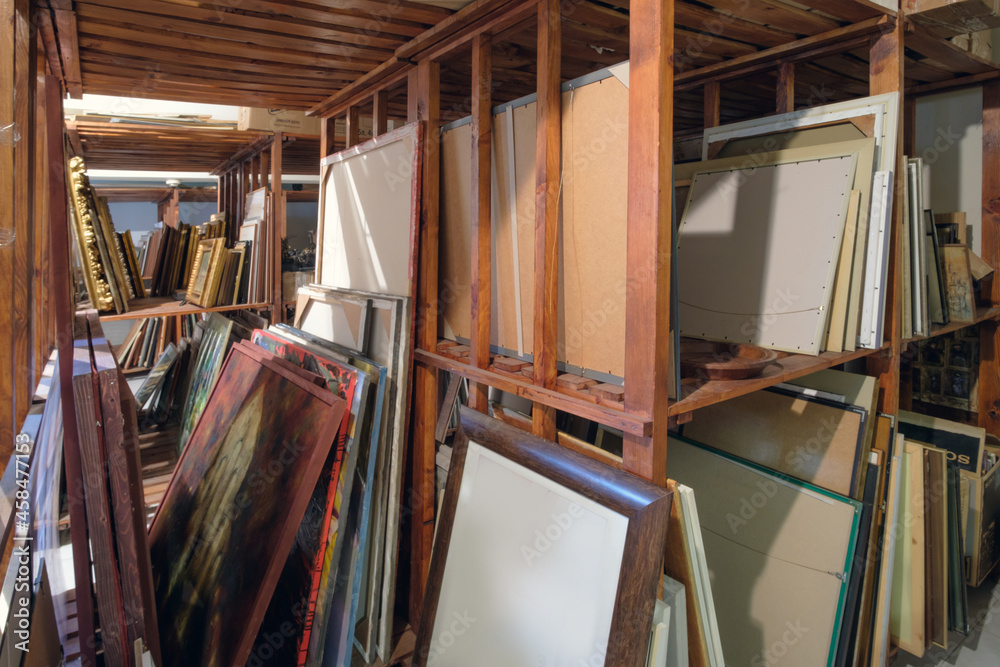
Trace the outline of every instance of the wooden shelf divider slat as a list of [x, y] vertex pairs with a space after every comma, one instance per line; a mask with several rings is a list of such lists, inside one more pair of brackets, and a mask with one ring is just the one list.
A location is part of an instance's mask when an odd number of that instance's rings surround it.
[[123, 313], [113, 313], [101, 315], [101, 321], [113, 321], [172, 316], [251, 309], [271, 309], [271, 304], [265, 303], [228, 305], [209, 307], [202, 307], [179, 301], [170, 297], [153, 297], [151, 298], [134, 300], [129, 303], [130, 311]]
[[651, 434], [652, 424], [651, 420], [630, 415], [620, 409], [609, 407], [563, 394], [556, 390], [546, 389], [527, 381], [518, 380], [515, 376], [502, 374], [457, 361], [429, 351], [416, 349], [414, 358], [417, 363], [465, 377], [471, 381], [481, 383], [550, 407], [580, 416], [603, 425], [619, 429], [625, 432], [647, 437]]
[[1000, 306], [993, 307], [977, 307], [975, 320], [971, 322], [953, 322], [946, 325], [936, 325], [932, 327], [930, 334], [923, 336], [915, 336], [904, 341], [904, 343], [916, 342], [927, 340], [953, 332], [971, 326], [977, 325], [983, 322], [997, 320], [1000, 316]]

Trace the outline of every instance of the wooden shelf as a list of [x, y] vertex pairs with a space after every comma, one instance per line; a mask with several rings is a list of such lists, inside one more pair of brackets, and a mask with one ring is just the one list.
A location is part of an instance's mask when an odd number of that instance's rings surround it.
[[669, 404], [668, 415], [677, 417], [701, 408], [756, 391], [876, 353], [889, 347], [885, 345], [878, 349], [863, 349], [843, 353], [825, 352], [817, 356], [805, 355], [788, 355], [780, 358], [765, 369], [761, 376], [745, 380], [733, 381], [690, 381], [686, 384], [682, 381], [681, 400]]
[[113, 321], [163, 317], [170, 316], [252, 309], [270, 309], [272, 304], [264, 303], [218, 306], [206, 308], [179, 301], [171, 297], [153, 297], [155, 298], [137, 299], [129, 302], [129, 312], [106, 314], [100, 317], [101, 321]]
[[620, 408], [613, 408], [556, 391], [547, 389], [519, 379], [512, 375], [505, 375], [473, 366], [424, 350], [417, 349], [414, 353], [414, 360], [419, 363], [465, 377], [471, 381], [486, 384], [501, 390], [556, 409], [571, 413], [601, 424], [646, 437], [651, 434], [652, 426], [651, 420], [628, 414]]
[[1000, 306], [992, 307], [978, 307], [977, 310], [975, 320], [971, 322], [953, 322], [946, 325], [938, 325], [932, 326], [930, 334], [923, 336], [916, 336], [912, 338], [904, 340], [904, 344], [926, 340], [949, 333], [990, 320], [994, 320], [1000, 318]]

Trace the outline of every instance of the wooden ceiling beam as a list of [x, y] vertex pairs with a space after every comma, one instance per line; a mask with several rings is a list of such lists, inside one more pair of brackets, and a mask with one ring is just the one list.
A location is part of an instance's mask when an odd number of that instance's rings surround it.
[[71, 3], [65, 2], [52, 2], [54, 20], [63, 72], [68, 93], [72, 99], [82, 99], [82, 79], [79, 64], [79, 51], [78, 28], [75, 15], [71, 8]]
[[978, 74], [996, 71], [999, 67], [990, 61], [980, 58], [972, 53], [962, 49], [948, 40], [930, 34], [922, 25], [912, 24], [913, 30], [905, 35], [906, 47], [949, 68], [953, 68], [957, 73]]
[[856, 47], [858, 42], [867, 40], [871, 35], [884, 32], [895, 24], [895, 18], [883, 16], [806, 38], [784, 45], [679, 74], [675, 79], [675, 90], [682, 90], [699, 86], [710, 80], [727, 80], [744, 76], [767, 69], [772, 69], [782, 62], [795, 62], [821, 56], [825, 53], [836, 53]]

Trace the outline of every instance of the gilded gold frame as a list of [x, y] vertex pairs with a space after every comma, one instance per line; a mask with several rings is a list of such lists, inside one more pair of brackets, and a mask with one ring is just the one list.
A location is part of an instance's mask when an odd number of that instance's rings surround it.
[[[213, 306], [212, 300], [217, 292], [221, 262], [224, 255], [225, 243], [224, 239], [217, 238], [204, 240], [199, 242], [187, 289], [187, 302], [204, 307], [209, 307]], [[200, 289], [196, 288], [197, 278], [201, 271], [202, 264], [208, 262], [204, 282]]]

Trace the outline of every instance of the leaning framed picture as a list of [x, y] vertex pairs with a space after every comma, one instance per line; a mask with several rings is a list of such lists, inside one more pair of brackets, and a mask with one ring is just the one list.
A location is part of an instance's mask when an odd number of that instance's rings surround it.
[[595, 665], [632, 666], [645, 664], [666, 536], [671, 492], [463, 407], [437, 531], [413, 665], [501, 667], [512, 665]]
[[198, 246], [187, 291], [187, 301], [197, 305], [207, 307], [213, 305], [210, 301], [212, 285], [216, 283], [225, 249], [225, 240], [221, 238], [202, 240]]

